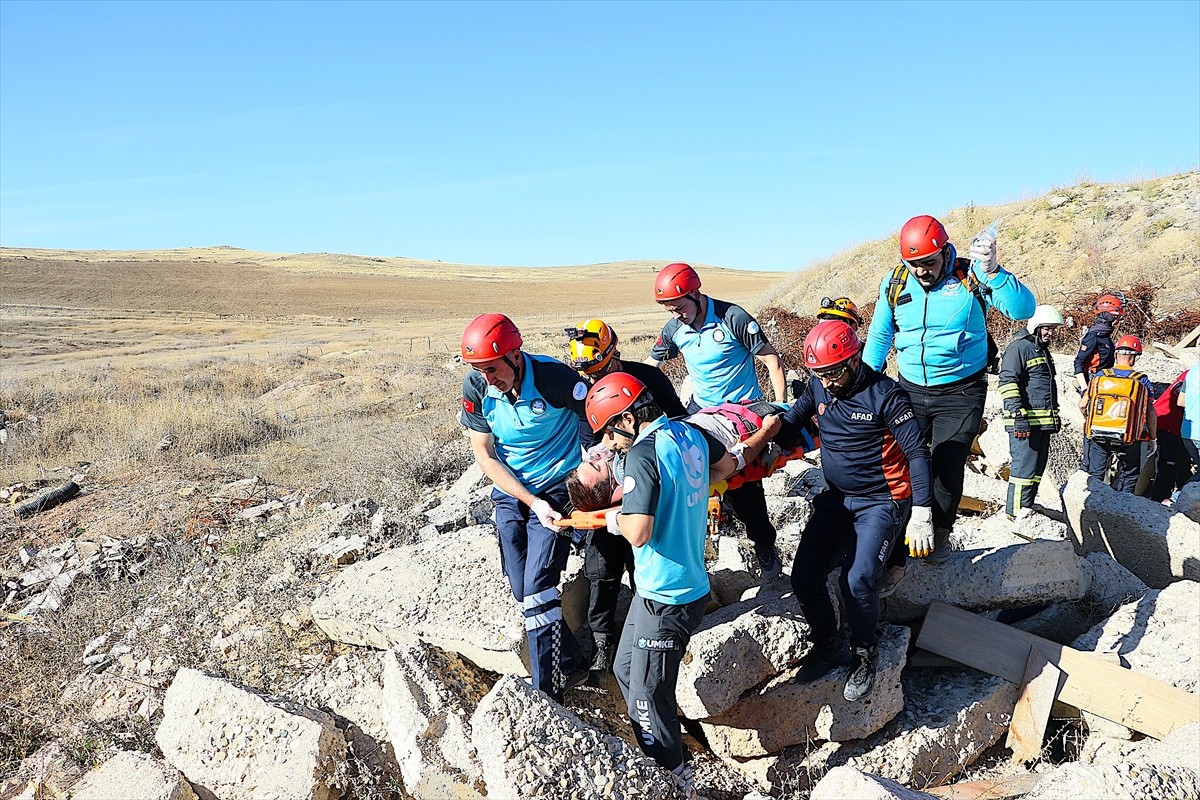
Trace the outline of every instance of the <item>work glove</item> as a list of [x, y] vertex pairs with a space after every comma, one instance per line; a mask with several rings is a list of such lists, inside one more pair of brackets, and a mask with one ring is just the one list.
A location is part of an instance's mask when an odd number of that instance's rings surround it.
[[979, 236], [972, 242], [968, 256], [973, 261], [978, 261], [988, 275], [994, 274], [998, 269], [996, 241], [987, 237]]
[[562, 518], [562, 514], [556, 510], [545, 500], [541, 498], [536, 498], [530, 507], [531, 511], [535, 514], [541, 524], [548, 529], [554, 530], [553, 522]]
[[1158, 451], [1158, 444], [1157, 439], [1152, 439], [1147, 442], [1146, 458], [1152, 458]]
[[1013, 433], [1016, 439], [1021, 440], [1026, 440], [1030, 437], [1031, 427], [1026, 417], [1023, 409], [1017, 412], [1014, 418], [1014, 422]]
[[909, 554], [913, 557], [922, 558], [930, 554], [934, 548], [934, 530], [932, 522], [932, 509], [928, 507], [914, 507], [905, 533], [905, 542], [909, 548]]
[[1077, 374], [1076, 379], [1075, 388], [1078, 394], [1082, 396], [1087, 390], [1088, 383], [1086, 377], [1081, 374]]

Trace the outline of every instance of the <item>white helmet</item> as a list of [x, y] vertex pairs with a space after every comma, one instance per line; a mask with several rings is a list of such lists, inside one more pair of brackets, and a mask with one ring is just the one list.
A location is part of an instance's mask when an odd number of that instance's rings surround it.
[[1047, 326], [1060, 326], [1065, 323], [1061, 314], [1055, 307], [1048, 305], [1038, 305], [1026, 324], [1027, 331], [1034, 332], [1040, 327]]

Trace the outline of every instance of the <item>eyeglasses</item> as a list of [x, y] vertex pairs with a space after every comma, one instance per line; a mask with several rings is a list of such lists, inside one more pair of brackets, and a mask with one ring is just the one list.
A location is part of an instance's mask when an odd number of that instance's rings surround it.
[[937, 264], [941, 257], [941, 253], [939, 252], [921, 259], [911, 260], [904, 260], [909, 267], [915, 267], [923, 269], [931, 269]]
[[849, 368], [849, 362], [843, 362], [843, 363], [825, 370], [812, 370], [812, 373], [819, 379], [826, 382], [835, 382], [845, 375]]

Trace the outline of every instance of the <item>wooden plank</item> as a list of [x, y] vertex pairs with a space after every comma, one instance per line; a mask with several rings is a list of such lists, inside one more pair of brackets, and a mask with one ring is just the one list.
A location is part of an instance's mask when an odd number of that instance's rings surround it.
[[1192, 331], [1181, 339], [1176, 345], [1177, 348], [1185, 348], [1190, 346], [1200, 338], [1200, 326], [1196, 326]]
[[966, 781], [939, 787], [933, 787], [922, 789], [925, 793], [950, 800], [1003, 800], [1028, 794], [1044, 776], [1039, 774], [1023, 774], [992, 780]]
[[963, 666], [960, 662], [916, 648], [909, 657], [907, 665], [916, 668], [960, 668]]
[[1013, 762], [1026, 763], [1036, 760], [1040, 755], [1053, 703], [1062, 679], [1062, 672], [1045, 658], [1036, 647], [1030, 646], [1025, 671], [1010, 723], [1006, 746], [1013, 751]]
[[1097, 656], [1076, 650], [940, 602], [934, 602], [928, 612], [917, 643], [922, 648], [1018, 684], [1023, 680], [1029, 647], [1034, 647], [1064, 674], [1057, 698], [1063, 702], [1161, 740], [1177, 727], [1200, 722], [1200, 697], [1104, 660]]

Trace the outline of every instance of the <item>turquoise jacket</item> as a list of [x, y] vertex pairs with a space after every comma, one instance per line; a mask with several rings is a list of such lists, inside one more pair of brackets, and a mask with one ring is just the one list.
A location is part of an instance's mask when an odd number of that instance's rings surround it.
[[[890, 347], [895, 344], [900, 377], [916, 385], [937, 386], [963, 380], [983, 371], [987, 365], [987, 336], [984, 313], [973, 293], [954, 274], [953, 269], [947, 269], [941, 280], [929, 292], [910, 274], [893, 310], [887, 299], [890, 271], [881, 283], [864, 351], [864, 361], [875, 370], [882, 371]], [[1023, 321], [1032, 316], [1036, 303], [1032, 293], [1014, 275], [1002, 268], [988, 276], [980, 266], [972, 266], [988, 307], [996, 309], [1013, 321]], [[953, 264], [957, 254], [951, 244], [947, 264]]]

